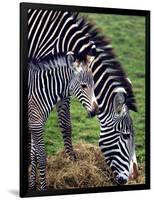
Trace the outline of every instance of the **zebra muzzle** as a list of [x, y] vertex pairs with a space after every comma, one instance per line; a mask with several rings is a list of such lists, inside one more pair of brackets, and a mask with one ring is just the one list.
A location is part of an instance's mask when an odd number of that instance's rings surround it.
[[127, 179], [129, 179], [124, 175], [118, 175], [115, 180], [118, 185], [123, 185], [127, 183]]
[[132, 180], [137, 178], [138, 176], [138, 166], [136, 157], [136, 153], [134, 152], [130, 165], [130, 172], [129, 179]]
[[91, 118], [95, 116], [96, 114], [95, 110], [88, 112], [88, 116]]
[[129, 176], [129, 179], [132, 180], [136, 179], [138, 176], [138, 167], [136, 163], [134, 161], [133, 166], [133, 167], [132, 171]]
[[94, 117], [98, 112], [99, 111], [97, 103], [94, 101], [93, 101], [92, 105], [92, 109], [93, 110], [89, 111], [88, 115], [90, 116], [88, 117]]
[[90, 117], [94, 117], [98, 112], [98, 110], [96, 106], [95, 108], [88, 112], [88, 116]]

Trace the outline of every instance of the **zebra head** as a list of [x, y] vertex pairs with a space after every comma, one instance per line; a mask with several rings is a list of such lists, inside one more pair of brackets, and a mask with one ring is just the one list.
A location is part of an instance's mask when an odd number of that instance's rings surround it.
[[127, 105], [126, 99], [127, 97], [127, 93], [124, 88], [120, 87], [116, 87], [113, 91], [109, 99], [108, 115], [106, 116], [104, 126], [101, 127], [101, 133], [99, 143], [100, 147], [104, 154], [106, 162], [110, 167], [114, 175], [115, 179], [116, 182], [121, 185], [126, 184], [129, 178], [133, 178], [133, 179], [137, 177], [137, 164], [135, 152], [135, 146], [134, 135], [133, 124], [132, 120], [130, 116], [129, 109]]
[[98, 105], [95, 97], [94, 90], [94, 84], [92, 72], [90, 68], [88, 67], [89, 63], [90, 62], [80, 61], [74, 58], [74, 54], [69, 52], [67, 55], [68, 55], [69, 66], [71, 66], [73, 71], [73, 76], [71, 81], [70, 84], [69, 91], [70, 89], [70, 94], [76, 96], [80, 103], [85, 107], [88, 112], [89, 117], [94, 117], [98, 111]]

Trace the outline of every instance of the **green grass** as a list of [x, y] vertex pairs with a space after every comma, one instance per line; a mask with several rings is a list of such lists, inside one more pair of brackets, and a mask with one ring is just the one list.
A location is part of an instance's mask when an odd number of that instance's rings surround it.
[[[85, 141], [89, 143], [95, 144], [97, 145], [98, 144], [99, 132], [99, 125], [98, 121], [96, 117], [91, 119], [92, 118], [89, 118], [85, 110], [81, 104], [74, 98], [72, 98], [71, 108], [72, 130], [73, 133], [72, 136], [73, 143], [77, 143], [80, 141]], [[57, 151], [63, 147], [63, 141], [58, 124], [57, 118], [56, 109], [54, 109], [49, 118], [45, 126], [45, 130], [44, 139], [47, 151], [47, 153], [52, 154], [56, 153]]]
[[[112, 41], [111, 43], [115, 51], [119, 61], [120, 61], [128, 76], [131, 80], [133, 85], [134, 91], [136, 97], [138, 108], [138, 113], [131, 112], [133, 120], [136, 137], [136, 143], [137, 157], [140, 162], [144, 162], [145, 158], [145, 17], [130, 16], [110, 15], [105, 14], [101, 15], [95, 14], [85, 14], [89, 20], [95, 23], [95, 26], [99, 28], [102, 32], [106, 36]], [[88, 143], [98, 144], [99, 132], [99, 124], [96, 118], [89, 119], [84, 109], [73, 97], [71, 108], [72, 121], [73, 133], [73, 143], [78, 143], [81, 139]], [[45, 131], [44, 138], [48, 155], [49, 154], [53, 154], [63, 147], [63, 141], [57, 123], [57, 118], [55, 110], [54, 110], [48, 120], [45, 127]]]

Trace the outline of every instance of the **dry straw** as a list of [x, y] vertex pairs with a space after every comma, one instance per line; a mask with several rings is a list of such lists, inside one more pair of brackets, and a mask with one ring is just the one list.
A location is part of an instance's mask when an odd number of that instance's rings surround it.
[[[114, 182], [112, 174], [110, 170], [106, 164], [102, 155], [102, 154], [97, 146], [90, 144], [81, 143], [79, 144], [74, 145], [75, 152], [77, 156], [77, 161], [72, 161], [67, 157], [66, 156], [63, 151], [58, 152], [55, 156], [48, 156], [47, 161], [47, 183], [49, 188], [60, 189], [79, 188], [96, 187], [109, 186], [116, 185], [116, 183]], [[129, 184], [137, 184], [144, 183], [144, 166], [139, 166], [139, 174], [138, 178], [134, 181], [129, 181], [128, 185]]]

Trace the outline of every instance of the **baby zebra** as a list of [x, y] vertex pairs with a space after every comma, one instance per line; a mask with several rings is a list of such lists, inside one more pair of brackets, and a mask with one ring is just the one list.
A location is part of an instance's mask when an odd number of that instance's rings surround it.
[[[51, 58], [45, 61], [34, 62], [34, 61], [29, 62], [28, 71], [28, 120], [30, 140], [31, 145], [30, 150], [30, 156], [31, 170], [29, 180], [29, 189], [36, 189], [36, 171], [37, 165], [39, 172], [39, 190], [46, 190], [46, 180], [45, 176], [46, 166], [46, 157], [45, 148], [43, 140], [43, 130], [44, 124], [48, 118], [49, 115], [55, 105], [57, 105], [58, 109], [62, 109], [63, 115], [60, 116], [64, 118], [63, 124], [65, 121], [65, 115], [68, 114], [64, 112], [69, 108], [61, 108], [59, 105], [61, 101], [63, 101], [71, 95], [76, 96], [86, 109], [90, 116], [94, 116], [97, 110], [97, 105], [94, 94], [94, 86], [92, 74], [91, 69], [88, 68], [88, 63], [76, 61], [73, 52], [69, 52], [66, 54], [59, 54], [55, 55]], [[73, 150], [69, 134], [67, 138], [67, 133], [62, 131], [64, 140], [65, 148], [66, 153], [69, 155], [73, 154]], [[62, 123], [61, 125], [60, 125], [62, 130]]]

